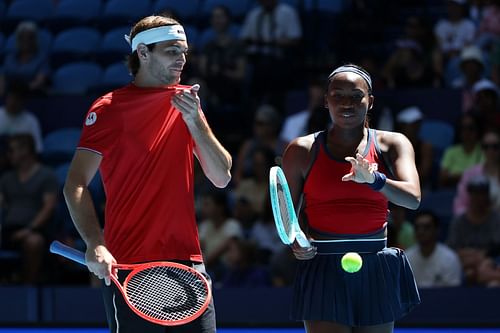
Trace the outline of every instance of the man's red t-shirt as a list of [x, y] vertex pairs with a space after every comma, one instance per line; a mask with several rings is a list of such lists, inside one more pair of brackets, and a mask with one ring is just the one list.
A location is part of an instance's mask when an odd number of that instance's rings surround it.
[[186, 260], [201, 261], [201, 254], [195, 217], [193, 184], [194, 142], [182, 117], [181, 113], [172, 106], [171, 99], [176, 89], [184, 86], [172, 86], [160, 88], [140, 88], [132, 84], [107, 94], [97, 99], [88, 111], [78, 149], [87, 149], [102, 155], [100, 170], [106, 194], [105, 220], [104, 233], [106, 245], [118, 263], [131, 263], [162, 260]]

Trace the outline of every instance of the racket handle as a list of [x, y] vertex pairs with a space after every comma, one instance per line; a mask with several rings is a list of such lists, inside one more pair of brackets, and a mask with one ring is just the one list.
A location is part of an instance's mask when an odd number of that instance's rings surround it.
[[85, 257], [84, 253], [80, 251], [70, 247], [58, 241], [53, 241], [50, 246], [50, 252], [56, 254], [60, 255], [66, 258], [74, 261], [83, 265], [86, 265]]
[[298, 243], [301, 247], [310, 247], [311, 245], [309, 241], [305, 235], [302, 231], [296, 233], [296, 239]]

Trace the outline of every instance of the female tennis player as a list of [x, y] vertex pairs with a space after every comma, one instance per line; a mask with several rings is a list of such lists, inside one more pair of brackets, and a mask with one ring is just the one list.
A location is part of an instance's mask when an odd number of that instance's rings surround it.
[[[386, 228], [389, 202], [411, 209], [416, 209], [420, 202], [420, 187], [412, 145], [406, 137], [399, 133], [375, 130], [368, 127], [367, 114], [373, 105], [372, 85], [369, 73], [359, 66], [348, 64], [335, 69], [329, 76], [325, 102], [333, 122], [331, 127], [323, 131], [297, 138], [290, 143], [283, 156], [283, 168], [289, 184], [294, 204], [302, 203], [300, 208], [301, 224], [311, 241], [311, 247], [302, 248], [295, 242], [292, 246], [295, 256], [300, 260], [295, 282], [292, 315], [294, 319], [303, 320], [307, 333], [387, 333], [393, 331], [394, 321], [406, 314], [421, 301], [411, 269], [404, 253], [399, 249], [386, 247]], [[358, 252], [363, 260], [362, 268], [354, 273], [345, 272], [341, 265], [341, 258], [347, 252]]]

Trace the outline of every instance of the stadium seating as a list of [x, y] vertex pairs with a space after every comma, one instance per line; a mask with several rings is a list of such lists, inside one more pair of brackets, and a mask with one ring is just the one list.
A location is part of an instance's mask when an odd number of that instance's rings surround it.
[[338, 13], [342, 11], [347, 5], [347, 1], [343, 0], [303, 0], [303, 6], [306, 11], [314, 11], [323, 12]]
[[149, 0], [108, 0], [105, 4], [101, 19], [99, 23], [101, 29], [109, 29], [117, 26], [126, 24], [129, 25], [146, 15], [150, 15], [151, 3]]
[[59, 30], [80, 25], [85, 25], [97, 22], [100, 17], [102, 6], [102, 0], [60, 0], [56, 5], [50, 24], [51, 29], [59, 31]]
[[126, 55], [130, 53], [130, 47], [126, 40], [125, 41], [124, 35], [128, 35], [130, 32], [130, 27], [126, 26], [120, 26], [122, 27], [117, 27], [106, 32], [102, 37], [98, 51], [98, 59], [100, 64], [104, 65], [108, 65], [115, 62], [119, 61], [124, 60]]
[[102, 74], [102, 68], [98, 64], [91, 62], [77, 62], [73, 63], [69, 63], [62, 66], [56, 70], [53, 76], [53, 92], [56, 94], [83, 94], [90, 90], [101, 82]]
[[52, 0], [16, 0], [12, 1], [8, 7], [3, 19], [3, 25], [8, 31], [12, 30], [19, 21], [29, 19], [40, 23], [50, 19], [53, 13], [54, 7]]
[[182, 0], [155, 0], [152, 5], [152, 12], [155, 14], [159, 14], [164, 11], [168, 10], [172, 11], [175, 16], [182, 20], [182, 23], [187, 24], [195, 24], [199, 10], [200, 4], [200, 0], [188, 0], [190, 1]]
[[[39, 35], [39, 44], [40, 48], [44, 51], [48, 51], [51, 49], [53, 40], [53, 34], [48, 30], [44, 29], [40, 29], [38, 33]], [[5, 42], [4, 49], [4, 50], [6, 54], [14, 51], [16, 46], [16, 37], [14, 32], [13, 31], [7, 38]]]
[[127, 84], [131, 82], [132, 77], [129, 72], [127, 68], [123, 62], [119, 62], [112, 64], [105, 68], [100, 86], [101, 90], [110, 90]]
[[[198, 39], [198, 46], [201, 50], [209, 41], [214, 40], [215, 34], [214, 30], [210, 27], [208, 27], [200, 32]], [[238, 40], [241, 27], [240, 25], [234, 24], [230, 26], [229, 31], [232, 36], [236, 39]]]
[[448, 122], [443, 121], [439, 120], [433, 120], [429, 119], [427, 120], [423, 120], [420, 131], [420, 138], [424, 141], [431, 143], [433, 147], [434, 147], [442, 151], [448, 147], [453, 143], [455, 133], [453, 126]]
[[198, 44], [199, 38], [199, 32], [196, 26], [194, 25], [184, 25], [184, 29], [187, 37], [188, 43], [190, 48], [194, 49], [198, 49], [199, 47], [199, 42]]
[[234, 19], [239, 20], [243, 18], [250, 8], [251, 2], [247, 0], [241, 0], [237, 1], [229, 0], [206, 0], [202, 3], [202, 7], [201, 11], [202, 15], [206, 18], [210, 17], [213, 8], [220, 5], [227, 7], [231, 14]]
[[439, 237], [441, 241], [445, 240], [447, 236], [450, 222], [452, 221], [453, 215], [453, 201], [456, 194], [456, 189], [442, 189], [427, 192], [423, 194], [419, 210], [429, 210], [433, 212], [439, 219], [441, 224], [440, 233]]
[[97, 29], [86, 27], [77, 27], [65, 30], [56, 35], [53, 42], [51, 51], [52, 55], [52, 62], [56, 64], [62, 64], [73, 61], [88, 60], [93, 53], [99, 48], [101, 38], [101, 34]]
[[81, 132], [80, 128], [61, 128], [47, 134], [43, 139], [44, 150], [42, 154], [42, 159], [44, 163], [49, 165], [54, 166], [71, 161], [75, 150], [80, 138]]

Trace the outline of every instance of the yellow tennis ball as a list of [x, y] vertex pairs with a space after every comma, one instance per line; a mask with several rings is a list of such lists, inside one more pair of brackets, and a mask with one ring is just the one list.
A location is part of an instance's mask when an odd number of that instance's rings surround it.
[[358, 253], [354, 252], [349, 252], [345, 254], [344, 254], [342, 258], [341, 259], [341, 265], [343, 269], [347, 272], [352, 273], [358, 272], [361, 268], [363, 263], [361, 256]]

